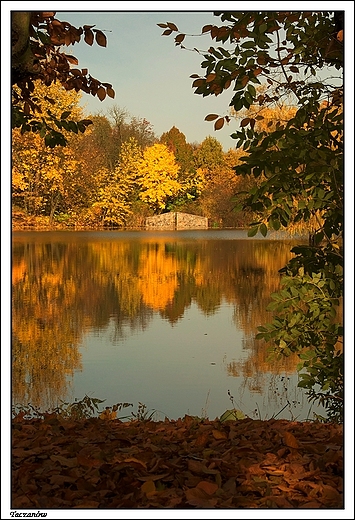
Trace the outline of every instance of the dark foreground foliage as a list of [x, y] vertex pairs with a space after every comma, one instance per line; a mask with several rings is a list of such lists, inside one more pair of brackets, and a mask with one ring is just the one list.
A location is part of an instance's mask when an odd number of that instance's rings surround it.
[[241, 509], [258, 508], [343, 508], [343, 429], [341, 425], [309, 422], [300, 423], [273, 419], [266, 421], [247, 419], [236, 421], [203, 420], [189, 416], [173, 421], [136, 420], [125, 422], [95, 418], [79, 420], [67, 419], [55, 414], [47, 414], [42, 418], [24, 419], [23, 414], [18, 414], [12, 421], [12, 508], [70, 509], [75, 508], [123, 509], [144, 508], [168, 509], [193, 508]]

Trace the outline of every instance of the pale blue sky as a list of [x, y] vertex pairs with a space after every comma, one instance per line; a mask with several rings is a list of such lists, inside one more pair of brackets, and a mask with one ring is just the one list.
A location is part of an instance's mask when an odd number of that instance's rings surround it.
[[[220, 24], [220, 18], [213, 15], [214, 10], [235, 10], [235, 2], [156, 2], [67, 2], [40, 2], [32, 1], [31, 10], [54, 9], [58, 19], [67, 21], [75, 26], [92, 25], [105, 32], [108, 42], [106, 49], [95, 44], [89, 46], [83, 41], [69, 48], [71, 53], [78, 58], [80, 68], [88, 68], [91, 75], [103, 82], [111, 83], [116, 93], [115, 99], [107, 98], [102, 102], [96, 97], [86, 94], [82, 94], [82, 103], [88, 112], [106, 114], [113, 105], [125, 109], [133, 116], [148, 119], [158, 137], [175, 125], [184, 134], [188, 142], [201, 142], [210, 135], [218, 139], [225, 151], [235, 147], [235, 142], [229, 135], [239, 129], [239, 121], [233, 120], [216, 133], [213, 122], [203, 121], [208, 113], [228, 114], [230, 100], [233, 94], [231, 88], [217, 97], [195, 95], [190, 74], [205, 72], [200, 66], [203, 55], [175, 46], [174, 35], [161, 36], [163, 30], [156, 24], [174, 22], [182, 33], [199, 34], [204, 24]], [[286, 9], [309, 10], [320, 2], [261, 2], [264, 10]], [[28, 9], [29, 2], [6, 2], [1, 2], [2, 16], [2, 40], [9, 25], [9, 10]], [[184, 45], [207, 50], [211, 44], [217, 47], [219, 43], [211, 42], [210, 36], [185, 39]], [[349, 10], [346, 21], [353, 15], [353, 2], [337, 2], [337, 8]], [[260, 2], [243, 2], [243, 9], [248, 10], [260, 9]], [[323, 9], [334, 10], [334, 3], [325, 1], [321, 3]], [[165, 12], [162, 7], [169, 8]]]
[[[82, 42], [71, 47], [71, 51], [78, 59], [80, 68], [87, 67], [92, 76], [102, 81], [111, 83], [116, 93], [115, 100], [107, 98], [102, 102], [96, 97], [84, 94], [82, 101], [88, 111], [107, 113], [112, 104], [124, 108], [132, 115], [146, 118], [152, 125], [158, 137], [174, 126], [184, 133], [188, 142], [201, 142], [209, 135], [216, 137], [226, 151], [234, 146], [234, 140], [229, 137], [236, 129], [238, 123], [234, 122], [217, 132], [213, 131], [213, 124], [203, 120], [208, 113], [227, 114], [231, 93], [226, 91], [225, 95], [204, 97], [194, 94], [190, 74], [202, 72], [200, 65], [203, 55], [176, 47], [173, 37], [161, 36], [163, 29], [157, 26], [158, 23], [174, 22], [180, 31], [195, 34], [199, 33], [204, 25], [212, 23], [216, 24], [221, 20], [209, 11], [128, 11], [100, 11], [57, 11], [57, 18], [62, 21], [67, 21], [75, 26], [94, 25], [98, 29], [105, 31], [108, 42], [106, 49], [94, 43], [92, 47]], [[212, 42], [207, 36], [193, 39], [192, 45], [206, 51]]]

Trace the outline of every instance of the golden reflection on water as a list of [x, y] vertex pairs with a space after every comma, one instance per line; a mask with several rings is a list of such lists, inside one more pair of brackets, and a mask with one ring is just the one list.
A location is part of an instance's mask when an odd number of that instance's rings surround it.
[[[226, 364], [228, 375], [243, 375], [257, 391], [260, 386], [254, 381], [256, 376], [276, 369], [274, 364], [266, 363], [266, 349], [252, 339], [257, 327], [271, 318], [266, 309], [272, 292], [278, 290], [280, 277], [278, 271], [291, 257], [289, 241], [200, 239], [192, 240], [180, 240], [172, 235], [160, 238], [142, 233], [133, 239], [122, 234], [105, 235], [103, 240], [96, 234], [64, 233], [13, 233], [12, 291], [12, 395], [14, 403], [30, 403], [43, 409], [55, 406], [65, 397], [74, 371], [81, 370], [81, 357], [79, 346], [84, 333], [89, 329], [100, 331], [114, 318], [117, 338], [122, 337], [124, 327], [128, 325], [132, 331], [145, 329], [156, 311], [173, 325], [194, 301], [203, 315], [210, 316], [216, 313], [223, 301], [234, 305], [234, 318], [236, 326], [243, 331], [247, 343], [248, 359], [241, 363], [233, 361]], [[297, 361], [291, 356], [284, 361], [286, 371], [294, 371]]]

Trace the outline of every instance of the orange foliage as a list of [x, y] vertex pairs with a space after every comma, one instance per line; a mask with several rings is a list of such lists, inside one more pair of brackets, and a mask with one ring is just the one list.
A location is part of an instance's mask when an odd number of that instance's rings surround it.
[[178, 284], [177, 276], [178, 270], [176, 258], [166, 255], [164, 248], [164, 244], [160, 244], [159, 248], [147, 248], [140, 256], [140, 273], [138, 287], [142, 294], [143, 300], [146, 304], [156, 310], [166, 309], [167, 305], [172, 303]]

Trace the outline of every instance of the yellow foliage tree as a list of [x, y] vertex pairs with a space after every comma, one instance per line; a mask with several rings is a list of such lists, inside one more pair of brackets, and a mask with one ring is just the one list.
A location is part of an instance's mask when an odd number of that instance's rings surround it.
[[142, 154], [137, 142], [134, 138], [130, 138], [127, 142], [123, 143], [118, 164], [114, 170], [110, 171], [105, 168], [99, 172], [100, 184], [98, 192], [98, 199], [93, 206], [100, 209], [99, 215], [103, 224], [118, 226], [124, 225], [127, 217], [131, 212], [131, 206]]
[[138, 182], [140, 187], [140, 191], [139, 196], [142, 201], [146, 203], [156, 212], [160, 212], [165, 209], [169, 198], [173, 197], [178, 194], [181, 185], [177, 179], [178, 177], [179, 166], [176, 162], [174, 154], [168, 150], [166, 146], [162, 144], [156, 144], [145, 149], [143, 156], [138, 168], [139, 172]]
[[[70, 180], [79, 166], [79, 162], [74, 156], [70, 147], [63, 147], [59, 146], [54, 149], [45, 146], [41, 134], [27, 132], [22, 134], [19, 128], [12, 130], [12, 194], [14, 203], [31, 215], [46, 215], [52, 220], [55, 213], [65, 199]], [[55, 84], [47, 87], [38, 81], [35, 85], [34, 93], [41, 107], [43, 118], [49, 121], [52, 114], [66, 124], [65, 120], [70, 111], [72, 117], [80, 118], [81, 112], [79, 105], [80, 95], [73, 91], [69, 92]], [[55, 97], [56, 101], [54, 107], [47, 96]], [[67, 137], [72, 136], [71, 132], [63, 128], [63, 132]], [[79, 139], [75, 136], [70, 139]]]

